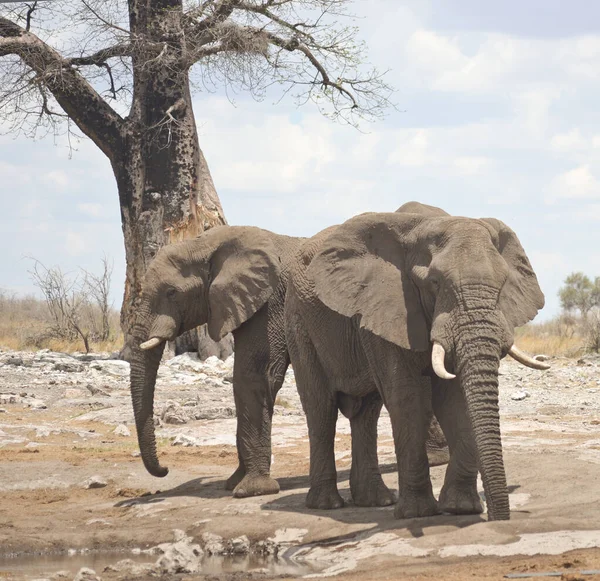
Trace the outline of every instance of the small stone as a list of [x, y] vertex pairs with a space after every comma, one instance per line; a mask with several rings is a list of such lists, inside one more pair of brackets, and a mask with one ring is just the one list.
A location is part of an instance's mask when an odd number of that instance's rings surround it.
[[100, 577], [96, 573], [94, 570], [88, 568], [83, 567], [79, 571], [75, 576], [73, 581], [101, 581]]
[[254, 547], [254, 553], [264, 556], [277, 556], [279, 548], [278, 544], [272, 540], [268, 539], [266, 540], [262, 540], [257, 542]]
[[27, 401], [27, 403], [28, 407], [32, 409], [37, 410], [47, 409], [47, 406], [44, 401], [37, 399], [34, 398]]
[[88, 395], [84, 390], [76, 388], [67, 388], [64, 393], [64, 397], [70, 399], [78, 399], [86, 397]]
[[83, 486], [86, 489], [93, 489], [102, 488], [107, 486], [107, 481], [99, 476], [96, 475], [91, 477], [84, 481]]
[[127, 437], [131, 435], [131, 433], [129, 429], [126, 425], [122, 424], [121, 424], [117, 426], [113, 432], [115, 434], [120, 436]]
[[36, 436], [37, 438], [46, 437], [50, 436], [53, 432], [59, 432], [59, 430], [54, 430], [46, 426], [41, 426], [36, 428]]
[[0, 413], [7, 413], [7, 410], [4, 408], [0, 408]]
[[5, 404], [13, 404], [20, 403], [21, 400], [20, 397], [15, 394], [11, 393], [7, 394], [0, 394], [0, 403]]
[[107, 374], [119, 377], [129, 376], [130, 366], [128, 362], [119, 360], [98, 360], [90, 363], [90, 368], [95, 369]]
[[168, 401], [161, 415], [161, 420], [168, 424], [175, 424], [179, 425], [187, 423], [189, 419], [187, 414], [185, 410], [177, 403], [172, 401]]
[[226, 553], [222, 537], [218, 535], [211, 533], [207, 532], [202, 534], [201, 538], [204, 546], [204, 551], [210, 555], [221, 555]]
[[18, 356], [10, 356], [3, 362], [7, 365], [20, 366], [22, 366], [24, 362], [22, 358]]
[[543, 362], [550, 360], [550, 356], [543, 354], [538, 354], [533, 357], [533, 358], [538, 361]]
[[181, 446], [185, 447], [200, 446], [199, 442], [196, 438], [183, 434], [179, 434], [173, 439], [172, 444], [174, 446]]
[[249, 553], [250, 549], [250, 545], [248, 537], [246, 535], [240, 536], [242, 537], [235, 538], [230, 541], [231, 545], [231, 552], [236, 555], [244, 555]]
[[131, 454], [132, 457], [140, 457], [141, 455], [142, 454], [138, 451], [133, 451]]
[[163, 574], [182, 573], [195, 573], [199, 571], [203, 554], [202, 548], [198, 545], [192, 543], [192, 538], [188, 537], [184, 531], [174, 530], [175, 543], [164, 543], [153, 548], [153, 552], [158, 553], [163, 555], [156, 561], [156, 565]]
[[111, 394], [104, 390], [104, 389], [97, 387], [92, 384], [87, 384], [86, 387], [91, 394], [95, 396], [104, 397], [111, 397]]
[[60, 371], [68, 373], [73, 373], [80, 372], [84, 370], [84, 366], [80, 364], [75, 362], [71, 362], [59, 361], [54, 364], [53, 369], [57, 371]]
[[527, 392], [523, 391], [517, 391], [512, 394], [511, 397], [512, 400], [519, 401], [523, 400], [527, 398], [529, 394]]

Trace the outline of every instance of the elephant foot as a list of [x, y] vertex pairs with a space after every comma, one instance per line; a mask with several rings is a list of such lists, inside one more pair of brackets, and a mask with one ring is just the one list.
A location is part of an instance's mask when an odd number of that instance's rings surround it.
[[469, 484], [463, 483], [461, 484], [453, 483], [444, 486], [440, 494], [439, 504], [442, 511], [446, 513], [458, 515], [479, 514], [483, 513], [483, 507], [475, 484]]
[[[255, 496], [269, 495], [278, 493], [280, 489], [278, 482], [269, 476], [259, 475], [261, 476], [255, 476], [245, 475], [233, 491], [233, 496], [236, 498], [243, 498]], [[233, 478], [234, 474], [230, 479]]]
[[244, 467], [240, 465], [235, 471], [227, 480], [225, 484], [225, 490], [233, 491], [242, 480], [245, 476], [246, 472]]
[[399, 497], [394, 510], [394, 516], [398, 519], [403, 519], [434, 516], [441, 512], [435, 499], [430, 489], [424, 492], [408, 491], [403, 493], [399, 492]]
[[306, 508], [325, 510], [341, 508], [344, 506], [344, 502], [337, 489], [336, 482], [331, 482], [333, 483], [322, 484], [310, 487], [306, 500]]
[[388, 488], [384, 483], [380, 475], [379, 477], [361, 485], [352, 485], [352, 481], [350, 486], [353, 501], [355, 506], [368, 507], [381, 507], [393, 505], [397, 500], [395, 493]]

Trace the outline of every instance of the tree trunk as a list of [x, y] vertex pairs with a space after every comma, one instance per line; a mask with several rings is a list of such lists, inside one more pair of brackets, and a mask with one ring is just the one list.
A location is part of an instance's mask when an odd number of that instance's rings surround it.
[[209, 228], [226, 222], [206, 161], [200, 149], [189, 87], [188, 70], [183, 65], [184, 38], [181, 22], [181, 1], [163, 0], [148, 2], [129, 0], [131, 34], [162, 48], [160, 54], [151, 59], [142, 51], [133, 58], [134, 80], [133, 104], [126, 126], [123, 150], [113, 158], [113, 168], [118, 186], [127, 263], [125, 288], [121, 319], [126, 348], [135, 316], [135, 306], [141, 290], [141, 283], [148, 264], [161, 247], [172, 242], [194, 237]]

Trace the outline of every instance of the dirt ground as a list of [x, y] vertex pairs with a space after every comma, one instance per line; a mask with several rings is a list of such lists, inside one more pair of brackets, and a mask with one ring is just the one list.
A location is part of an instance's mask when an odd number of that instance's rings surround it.
[[[231, 361], [200, 363], [186, 356], [162, 365], [156, 403], [158, 445], [162, 463], [171, 469], [166, 479], [155, 479], [146, 473], [139, 457], [127, 387], [127, 369], [123, 363], [41, 352], [36, 354], [0, 352], [0, 579], [92, 579], [79, 569], [89, 567], [101, 580], [145, 578], [244, 579], [331, 577], [337, 580], [390, 579], [502, 579], [509, 574], [559, 572], [563, 579], [600, 579], [580, 572], [600, 570], [600, 359], [552, 360], [549, 372], [528, 371], [511, 361], [501, 364], [501, 404], [503, 439], [512, 510], [511, 521], [486, 523], [486, 515], [469, 517], [442, 516], [402, 521], [393, 519], [393, 507], [373, 509], [348, 506], [336, 511], [307, 510], [303, 505], [308, 483], [308, 439], [291, 372], [279, 396], [274, 420], [273, 473], [283, 489], [278, 495], [233, 500], [223, 483], [236, 467], [235, 424], [230, 377]], [[162, 543], [174, 544], [179, 540], [203, 553], [198, 569], [188, 573], [142, 567], [156, 561], [161, 551], [143, 552]], [[339, 419], [336, 454], [341, 495], [349, 500], [350, 439], [348, 421]], [[380, 422], [380, 461], [387, 484], [396, 487], [393, 445], [388, 418], [384, 415]], [[434, 493], [442, 487], [445, 466], [432, 467]], [[99, 486], [88, 488], [91, 476]]]

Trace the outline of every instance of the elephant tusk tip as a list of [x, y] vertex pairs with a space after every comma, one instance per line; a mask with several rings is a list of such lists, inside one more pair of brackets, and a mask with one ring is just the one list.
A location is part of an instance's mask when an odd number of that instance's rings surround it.
[[144, 350], [148, 350], [153, 348], [156, 347], [162, 343], [162, 340], [156, 337], [154, 337], [145, 342], [140, 344], [140, 349]]

